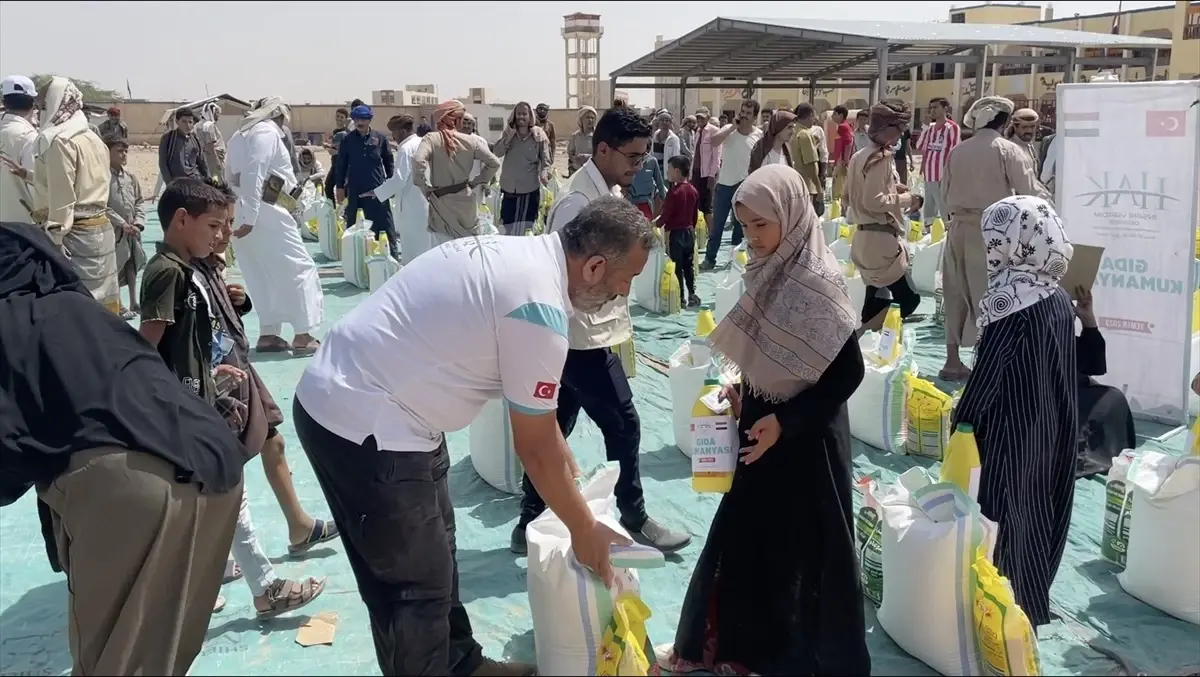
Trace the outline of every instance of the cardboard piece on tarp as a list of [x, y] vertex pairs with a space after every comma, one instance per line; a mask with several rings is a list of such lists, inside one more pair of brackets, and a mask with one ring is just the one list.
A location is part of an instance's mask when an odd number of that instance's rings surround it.
[[338, 614], [334, 612], [323, 612], [309, 618], [298, 630], [295, 641], [302, 646], [307, 647], [322, 645], [333, 645], [338, 618]]
[[1073, 300], [1078, 300], [1077, 289], [1091, 290], [1098, 274], [1105, 248], [1089, 245], [1073, 244], [1073, 252], [1066, 272], [1059, 285], [1068, 292]]

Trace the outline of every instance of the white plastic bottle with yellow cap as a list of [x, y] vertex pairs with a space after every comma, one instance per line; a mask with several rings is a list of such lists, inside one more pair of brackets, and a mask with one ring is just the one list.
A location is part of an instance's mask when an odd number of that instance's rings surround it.
[[714, 367], [709, 373], [692, 409], [691, 427], [692, 441], [692, 487], [698, 493], [726, 493], [731, 489], [737, 464], [738, 440], [737, 423], [729, 409], [729, 403], [719, 399], [722, 388]]
[[902, 340], [903, 324], [899, 304], [892, 303], [888, 308], [873, 357], [877, 364], [882, 365], [894, 364], [902, 352]]

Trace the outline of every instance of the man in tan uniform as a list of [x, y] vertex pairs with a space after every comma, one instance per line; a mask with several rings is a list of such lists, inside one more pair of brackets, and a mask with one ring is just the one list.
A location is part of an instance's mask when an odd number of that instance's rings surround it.
[[[458, 131], [459, 124], [465, 114], [465, 106], [456, 100], [449, 100], [439, 105], [432, 114], [436, 133], [425, 134], [413, 155], [412, 179], [414, 185], [428, 200], [428, 229], [433, 235], [433, 247], [454, 239], [480, 234], [476, 222], [478, 205], [473, 190], [476, 186], [487, 186], [500, 168], [500, 160], [491, 152], [485, 139]], [[477, 160], [481, 167], [478, 174], [472, 175]]]
[[69, 252], [77, 273], [94, 297], [114, 313], [120, 314], [120, 291], [118, 282], [115, 234], [106, 215], [111, 180], [109, 150], [97, 134], [91, 130], [83, 109], [83, 95], [68, 78], [54, 77], [48, 85], [39, 135], [35, 140], [33, 182], [33, 221], [42, 225], [53, 241]]
[[[911, 109], [900, 99], [889, 99], [873, 106], [869, 112], [869, 142], [866, 147], [857, 151], [850, 160], [843, 204], [856, 215], [858, 224], [851, 252], [851, 259], [859, 271], [866, 286], [865, 300], [861, 312], [862, 327], [878, 331], [882, 326], [886, 311], [893, 302], [900, 306], [901, 317], [907, 318], [918, 308], [921, 298], [905, 278], [909, 267], [908, 252], [905, 243], [908, 230], [908, 218], [904, 215], [921, 207], [921, 198], [909, 192], [907, 185], [898, 182], [891, 147], [898, 142], [911, 120]], [[883, 288], [889, 289], [890, 297], [880, 298], [877, 294]]]
[[939, 377], [949, 381], [966, 379], [971, 372], [960, 359], [959, 346], [973, 346], [977, 337], [976, 320], [978, 305], [987, 284], [986, 249], [982, 234], [981, 218], [983, 210], [1002, 199], [1014, 195], [1034, 195], [1047, 200], [1052, 198], [1036, 178], [1036, 164], [1025, 149], [1001, 136], [1015, 108], [1012, 101], [1002, 97], [986, 97], [977, 101], [964, 116], [964, 125], [974, 130], [974, 135], [957, 146], [949, 157], [942, 184], [949, 223], [943, 254], [943, 287], [947, 356]]

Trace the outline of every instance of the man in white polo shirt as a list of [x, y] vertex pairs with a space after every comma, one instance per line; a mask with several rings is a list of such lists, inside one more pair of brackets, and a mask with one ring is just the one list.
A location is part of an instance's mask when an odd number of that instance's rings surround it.
[[328, 501], [369, 614], [381, 672], [385, 675], [533, 675], [533, 666], [503, 664], [484, 659], [458, 595], [454, 515], [446, 479], [450, 464], [443, 433], [467, 427], [489, 399], [507, 399], [516, 454], [552, 509], [570, 530], [575, 558], [610, 582], [609, 545], [629, 541], [594, 519], [574, 482], [568, 449], [554, 417], [568, 344], [568, 317], [574, 312], [591, 312], [628, 293], [657, 239], [637, 209], [618, 197], [594, 201], [559, 232], [539, 237], [480, 236], [450, 241], [418, 257], [333, 327], [298, 383], [293, 409], [297, 434]]
[[733, 197], [741, 183], [748, 177], [752, 150], [764, 133], [755, 124], [759, 117], [760, 105], [757, 101], [744, 100], [735, 123], [727, 125], [712, 137], [712, 144], [721, 146], [721, 161], [713, 203], [713, 219], [709, 229], [709, 235], [704, 259], [700, 264], [700, 270], [711, 270], [715, 267], [726, 219], [732, 220], [731, 244], [735, 247], [740, 244], [743, 238], [742, 226], [733, 210]]
[[[619, 462], [620, 472], [614, 495], [622, 524], [638, 542], [672, 553], [690, 543], [691, 535], [669, 530], [647, 516], [639, 469], [640, 423], [628, 380], [619, 359], [611, 349], [633, 336], [626, 293], [597, 309], [578, 309], [569, 322], [569, 350], [562, 371], [562, 387], [556, 416], [564, 438], [571, 436], [581, 410], [591, 418], [604, 437], [607, 460]], [[621, 195], [621, 187], [628, 187], [648, 157], [651, 128], [632, 108], [613, 108], [600, 117], [593, 133], [593, 156], [572, 177], [549, 212], [548, 223], [552, 233], [574, 225], [578, 214], [597, 201]], [[525, 474], [520, 518], [512, 534], [511, 551], [521, 555], [527, 550], [525, 527], [548, 506], [539, 493], [540, 485]]]

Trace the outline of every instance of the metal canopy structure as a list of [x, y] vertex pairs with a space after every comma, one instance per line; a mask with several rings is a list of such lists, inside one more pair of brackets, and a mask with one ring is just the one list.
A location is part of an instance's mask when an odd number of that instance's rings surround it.
[[[1137, 65], [1152, 66], [1159, 49], [1171, 49], [1171, 41], [1154, 38], [1051, 29], [1038, 26], [803, 19], [718, 18], [610, 73], [614, 90], [621, 78], [660, 77], [679, 79], [681, 89], [709, 87], [713, 84], [688, 84], [688, 80], [700, 77], [745, 80], [748, 89], [758, 80], [803, 80], [812, 88], [820, 81], [832, 78], [859, 81], [857, 88], [870, 81], [884, 91], [887, 77], [925, 63], [957, 63], [980, 62], [1021, 65], [1104, 66]], [[1153, 50], [1154, 57], [1119, 56], [1075, 59], [1076, 47], [1130, 50]], [[1056, 52], [1039, 56], [987, 54], [987, 46], [1028, 46]], [[663, 88], [662, 84], [623, 83], [626, 88]]]

